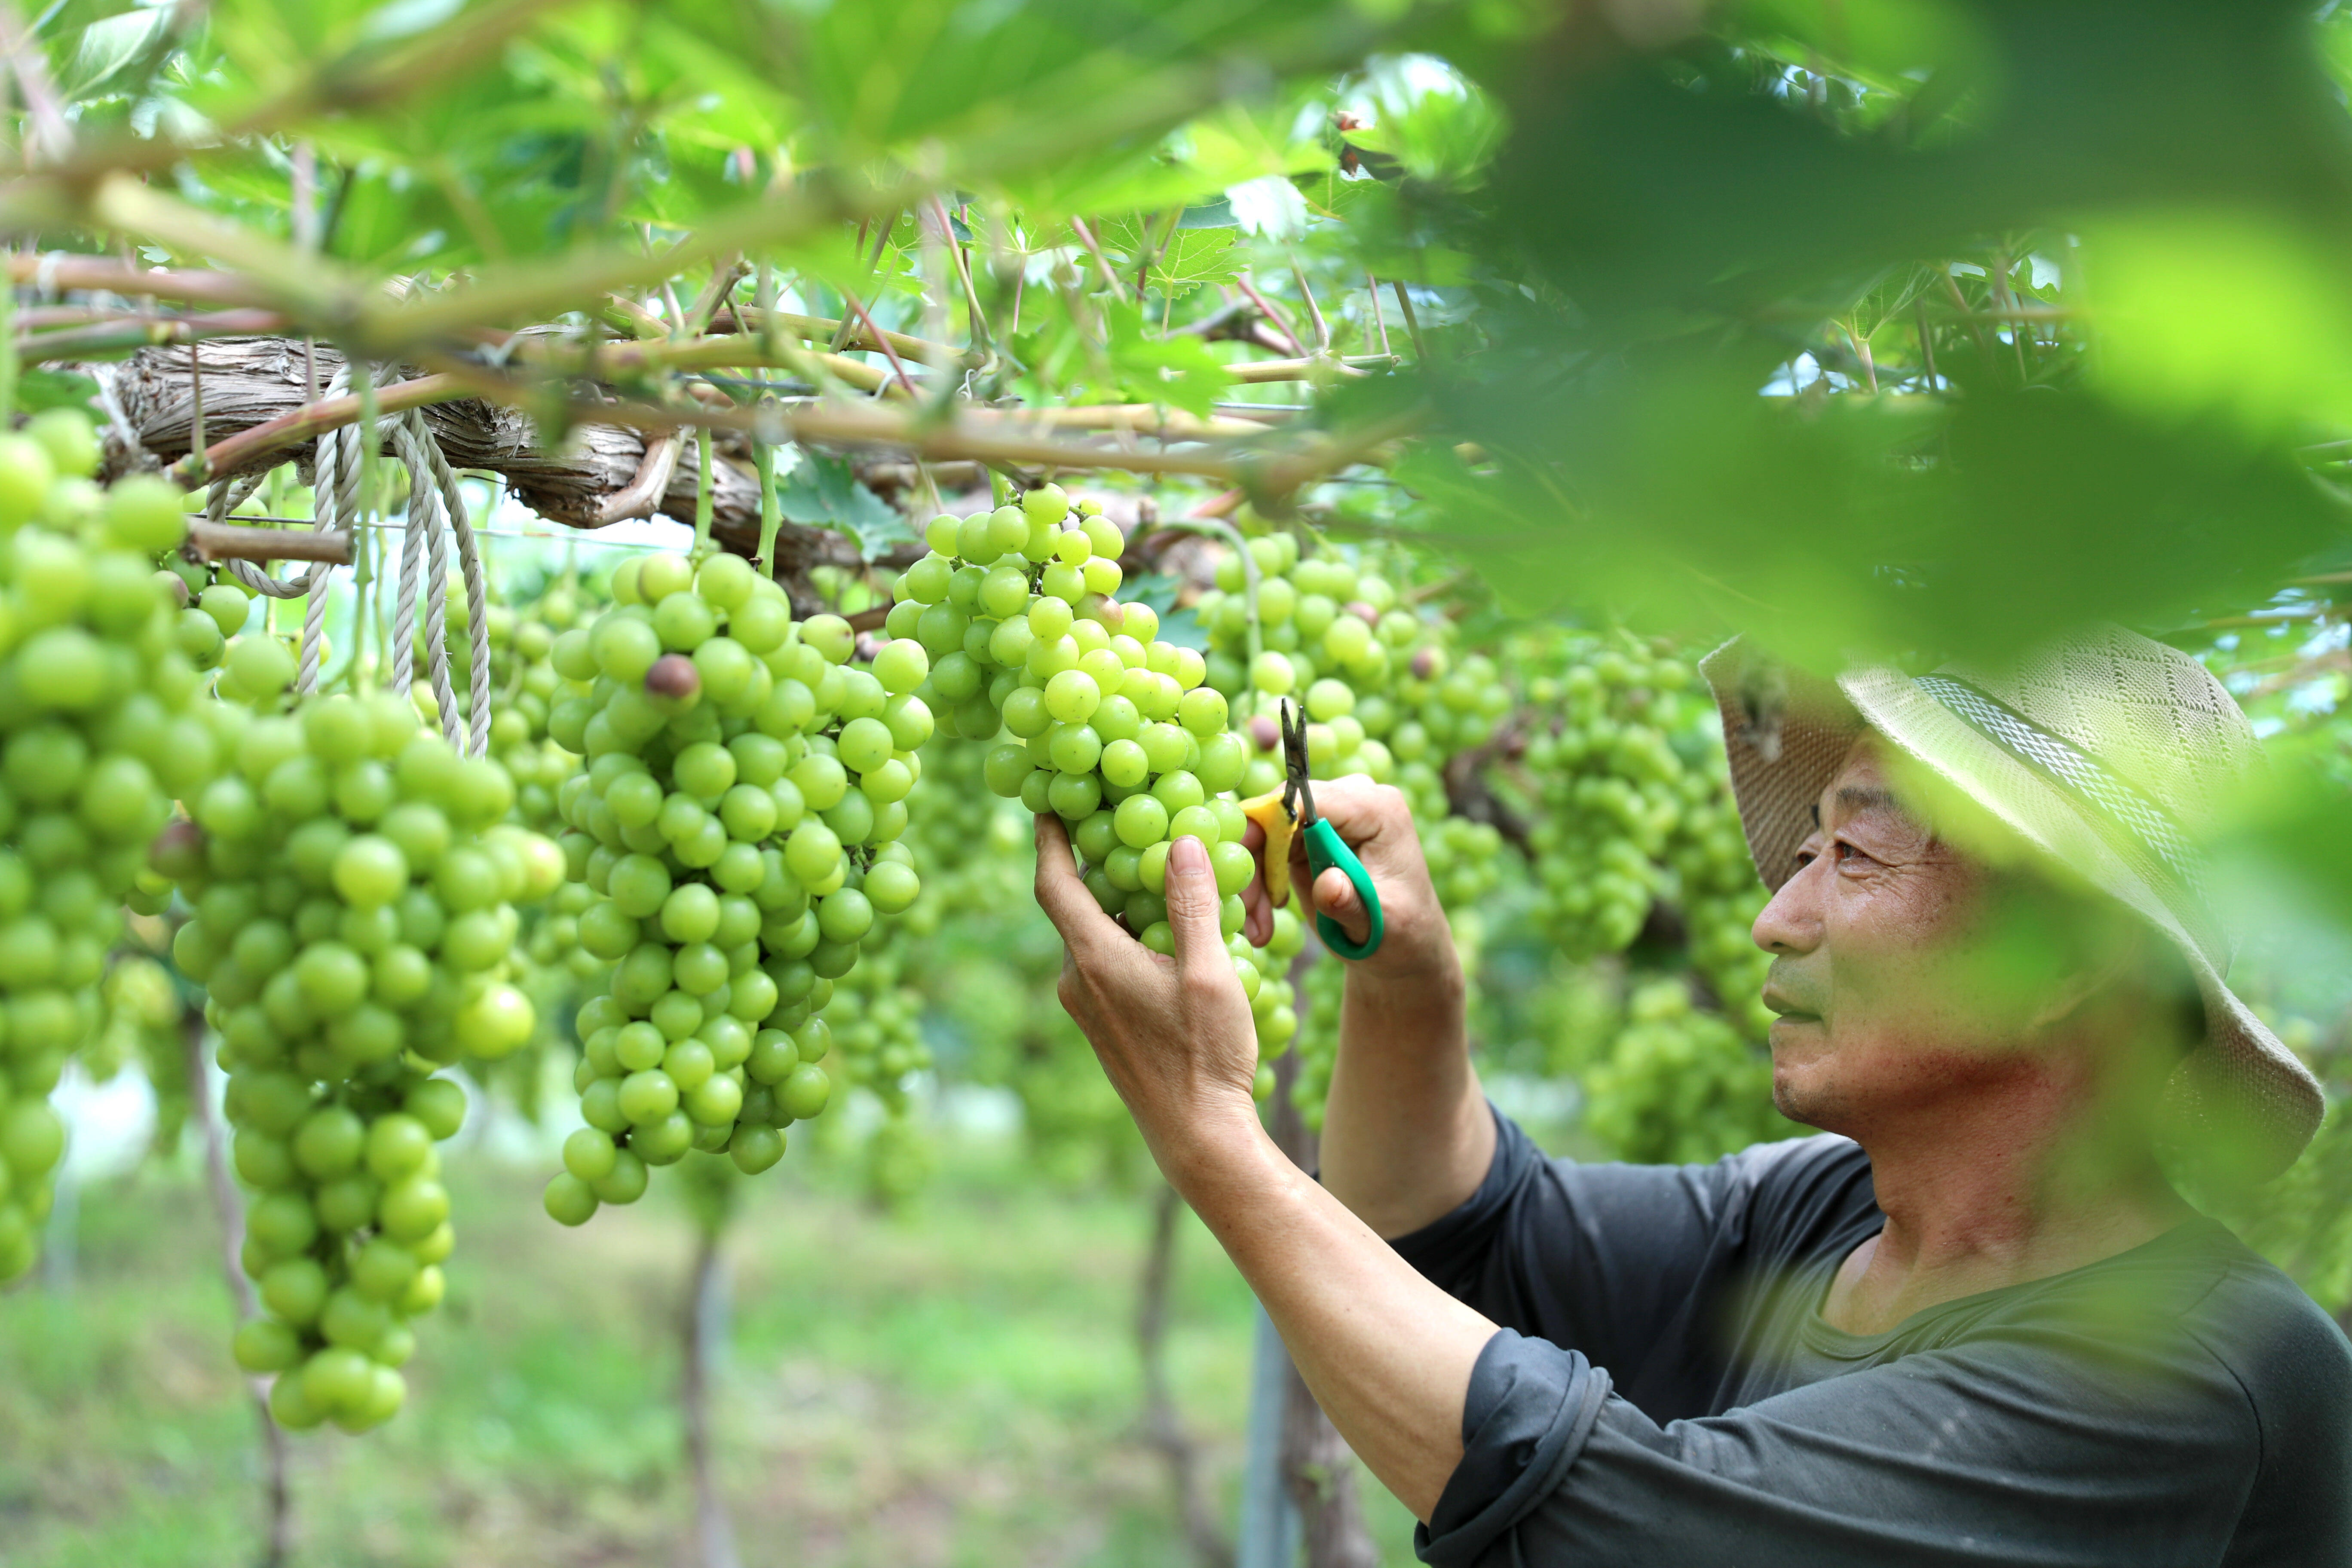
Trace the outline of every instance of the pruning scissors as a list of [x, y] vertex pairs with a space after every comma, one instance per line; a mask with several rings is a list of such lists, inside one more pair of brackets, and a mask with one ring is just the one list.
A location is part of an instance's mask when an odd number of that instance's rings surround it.
[[1281, 706], [1280, 731], [1285, 755], [1286, 781], [1281, 789], [1243, 803], [1243, 809], [1265, 832], [1265, 866], [1268, 896], [1277, 907], [1286, 901], [1289, 889], [1288, 850], [1292, 836], [1304, 833], [1311, 879], [1336, 865], [1348, 876], [1367, 915], [1370, 928], [1362, 943], [1353, 942], [1328, 914], [1317, 913], [1317, 931], [1325, 945], [1346, 959], [1360, 960], [1375, 952], [1384, 938], [1384, 922], [1378, 891], [1358, 856], [1344, 843], [1330, 824], [1316, 813], [1311, 788], [1306, 721], [1303, 713], [1286, 700]]

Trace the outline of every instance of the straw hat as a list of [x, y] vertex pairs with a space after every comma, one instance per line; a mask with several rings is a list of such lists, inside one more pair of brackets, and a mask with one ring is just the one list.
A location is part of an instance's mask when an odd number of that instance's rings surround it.
[[2136, 911], [2179, 947], [2205, 1003], [2206, 1041], [2186, 1056], [2166, 1088], [2170, 1138], [2221, 1160], [2238, 1179], [2262, 1180], [2289, 1166], [2307, 1143], [2325, 1110], [2316, 1079], [2225, 984], [2232, 942], [2208, 900], [2199, 837], [2210, 829], [2223, 798], [2262, 763], [2258, 744], [2244, 714], [2215, 678], [2192, 657], [2119, 627], [2099, 626], [1998, 664], [1948, 663], [1916, 678], [1887, 666], [1854, 668], [1832, 683], [1780, 665], [1743, 638], [1724, 645], [1700, 663], [1721, 708], [1733, 784], [1749, 847], [1764, 882], [1775, 890], [1796, 870], [1795, 851], [1813, 828], [1813, 808], [1864, 727], [1886, 738], [2006, 824], [2031, 847]]

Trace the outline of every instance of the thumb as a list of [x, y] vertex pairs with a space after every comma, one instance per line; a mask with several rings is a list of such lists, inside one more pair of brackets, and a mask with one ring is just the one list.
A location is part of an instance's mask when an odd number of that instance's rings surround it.
[[1164, 899], [1174, 943], [1174, 954], [1180, 970], [1188, 970], [1211, 959], [1225, 958], [1219, 913], [1220, 900], [1208, 855], [1200, 839], [1188, 835], [1172, 841], [1167, 859]]

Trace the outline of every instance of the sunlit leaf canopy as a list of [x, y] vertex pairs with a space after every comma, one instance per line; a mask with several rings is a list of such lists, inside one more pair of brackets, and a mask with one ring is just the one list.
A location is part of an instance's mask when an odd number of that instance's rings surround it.
[[[557, 321], [610, 333], [614, 290], [645, 305], [635, 336], [680, 331], [717, 267], [748, 301], [756, 265], [783, 304], [952, 343], [961, 378], [861, 357], [863, 401], [915, 390], [893, 416], [763, 417], [772, 438], [919, 437], [928, 456], [1007, 455], [957, 437], [1001, 410], [1143, 405], [1204, 422], [1145, 442], [1161, 468], [1463, 551], [1518, 610], [1566, 610], [1685, 633], [1750, 628], [1817, 662], [1864, 647], [1922, 658], [2013, 645], [2093, 616], [2194, 638], [2343, 563], [2352, 308], [2338, 259], [2352, 228], [2352, 131], [2338, 82], [2352, 31], [2336, 8], [2273, 0], [1742, 0], [1479, 1], [1125, 0], [740, 0], [740, 4], [303, 3], [140, 7], [68, 0], [32, 23], [47, 58], [0, 201], [19, 240], [230, 275], [225, 292], [363, 354], [467, 374], [470, 388], [524, 401], [533, 383], [499, 353], [499, 330]], [[1243, 353], [1203, 326], [1254, 276], [1312, 368], [1250, 434], [1217, 427]], [[685, 409], [652, 350], [631, 392], [685, 417], [750, 428], [752, 411]], [[837, 391], [795, 340], [757, 361]], [[1403, 484], [1376, 494], [1318, 482], [1369, 461]], [[1374, 319], [1365, 283], [1410, 288]]]

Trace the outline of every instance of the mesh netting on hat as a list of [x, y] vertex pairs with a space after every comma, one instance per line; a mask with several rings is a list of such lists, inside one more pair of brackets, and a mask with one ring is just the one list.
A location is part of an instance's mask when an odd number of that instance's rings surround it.
[[2210, 828], [2224, 797], [2262, 764], [2258, 743], [2242, 711], [2216, 678], [2192, 656], [2117, 626], [2096, 626], [1995, 665], [1955, 662], [1939, 668], [1981, 688], [2039, 726], [2096, 756], [2191, 828]]

